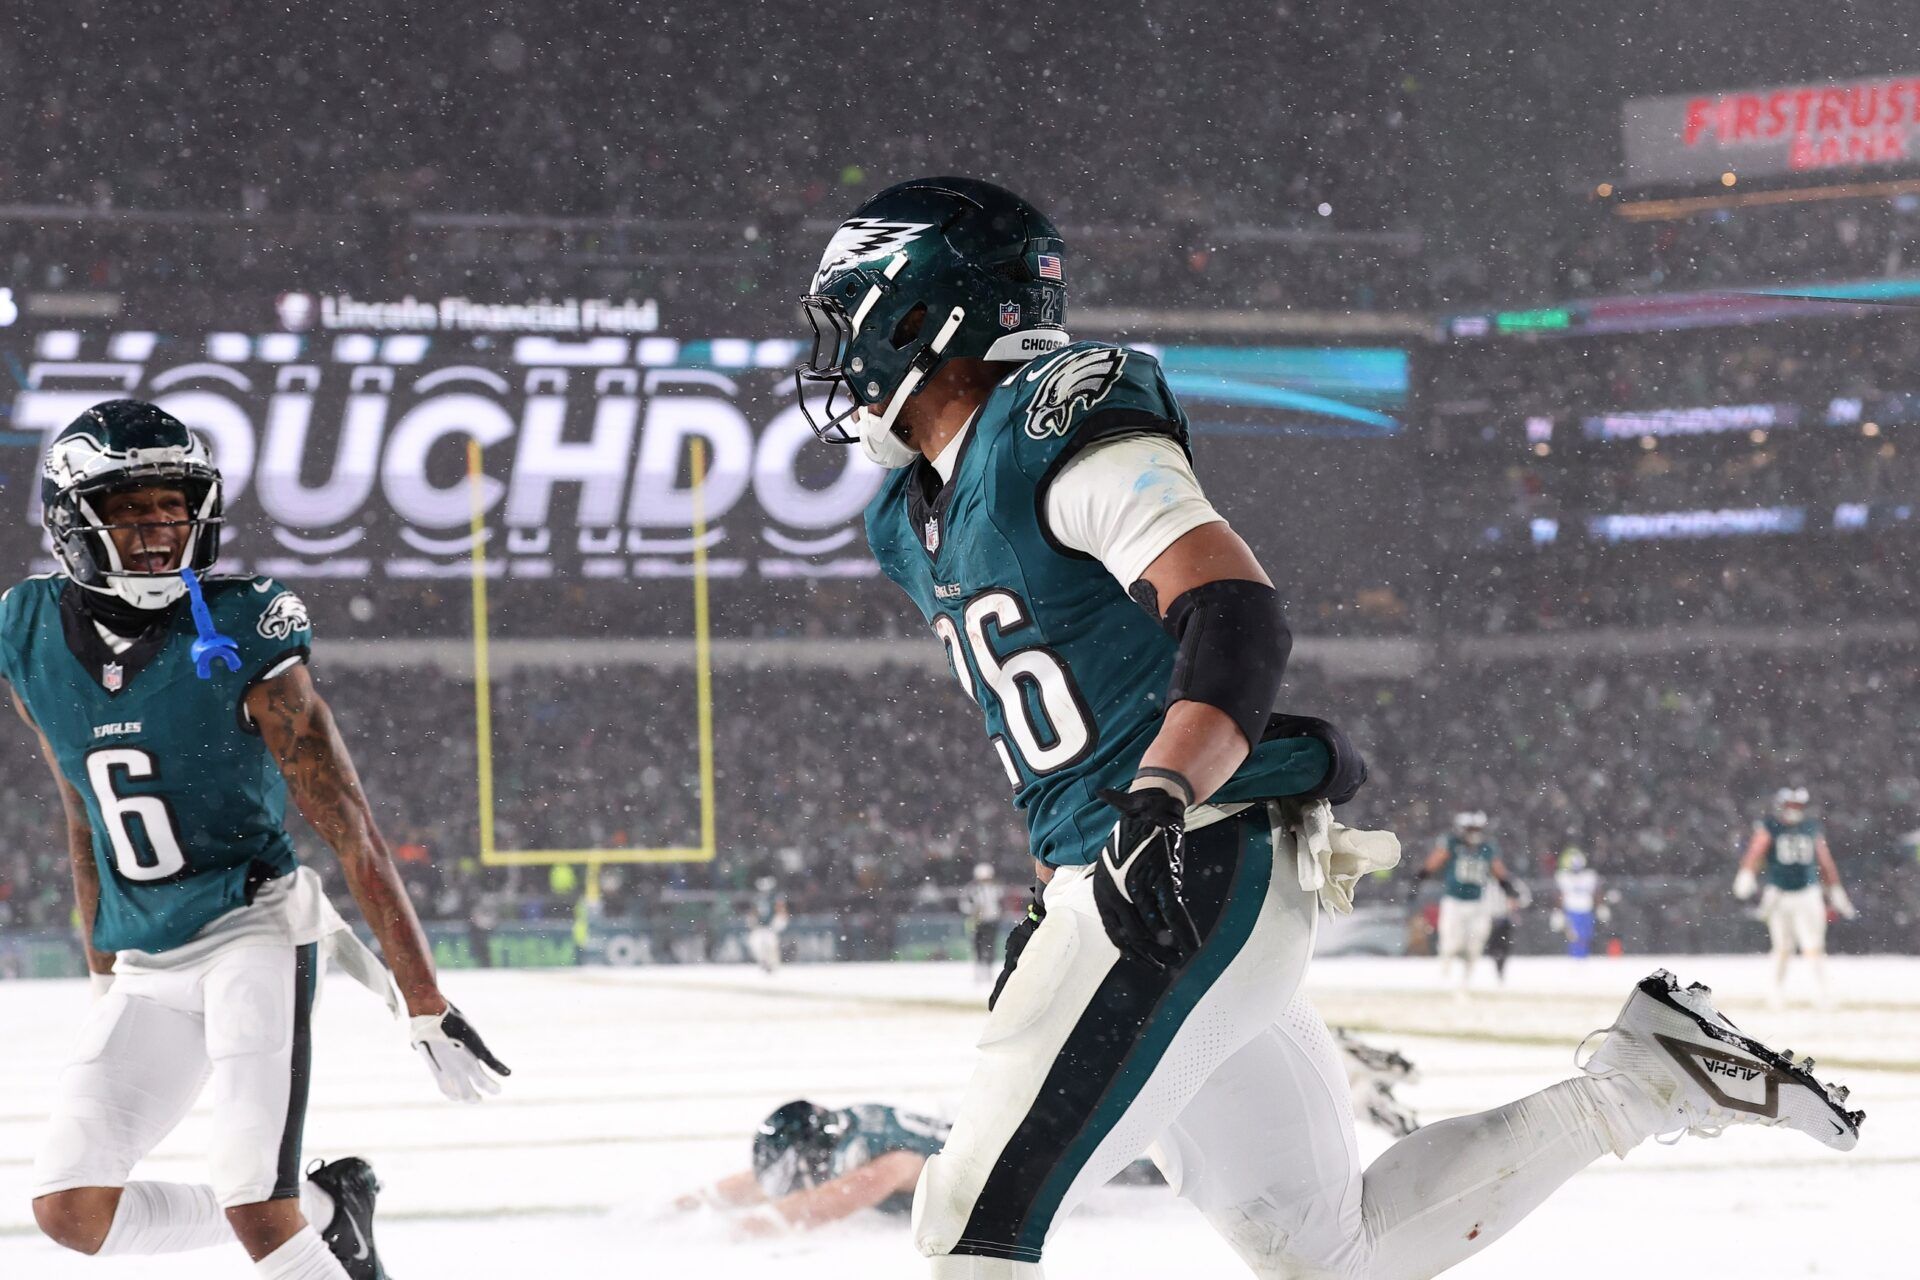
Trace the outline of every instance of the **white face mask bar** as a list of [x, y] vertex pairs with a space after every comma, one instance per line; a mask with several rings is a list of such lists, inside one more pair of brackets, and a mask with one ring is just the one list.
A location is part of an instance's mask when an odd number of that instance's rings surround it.
[[[107, 585], [93, 588], [116, 596], [135, 608], [153, 611], [167, 606], [184, 596], [185, 588], [178, 569], [193, 566], [203, 530], [224, 523], [224, 518], [211, 515], [217, 499], [214, 490], [209, 488], [196, 512], [182, 521], [144, 521], [132, 526], [106, 524], [91, 501], [78, 496], [75, 503], [91, 523], [74, 527], [72, 532], [98, 539], [103, 562], [100, 571]], [[142, 532], [137, 554], [163, 550], [145, 545], [145, 529], [184, 527], [189, 530], [177, 563], [157, 572], [127, 569], [113, 535], [115, 529], [131, 527]]]

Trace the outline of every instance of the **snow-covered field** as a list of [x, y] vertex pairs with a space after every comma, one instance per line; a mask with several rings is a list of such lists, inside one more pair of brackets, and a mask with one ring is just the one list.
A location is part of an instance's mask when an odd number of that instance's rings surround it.
[[[965, 1079], [983, 991], [963, 965], [790, 967], [770, 980], [744, 967], [453, 973], [447, 987], [516, 1072], [504, 1097], [474, 1109], [445, 1104], [383, 1010], [350, 983], [336, 978], [317, 1016], [317, 1074], [307, 1132], [309, 1155], [367, 1154], [385, 1181], [379, 1242], [397, 1280], [684, 1275], [818, 1279], [920, 1275], [903, 1220], [875, 1216], [812, 1236], [742, 1244], [714, 1219], [666, 1219], [670, 1196], [746, 1164], [749, 1130], [772, 1106], [800, 1095], [829, 1103], [881, 1100], [933, 1111], [950, 1107]], [[1920, 1206], [1920, 959], [1835, 960], [1835, 1007], [1767, 1009], [1760, 957], [1687, 957], [1666, 963], [1684, 978], [1713, 985], [1724, 1009], [1748, 1030], [1820, 1061], [1820, 1075], [1850, 1084], [1869, 1117], [1860, 1148], [1842, 1157], [1796, 1134], [1745, 1129], [1607, 1160], [1585, 1172], [1511, 1235], [1450, 1274], [1492, 1280], [1604, 1277], [1770, 1280], [1815, 1276], [1868, 1280], [1920, 1277], [1909, 1216]], [[1427, 1120], [1484, 1108], [1566, 1076], [1579, 1037], [1608, 1022], [1630, 985], [1659, 959], [1570, 961], [1521, 958], [1506, 988], [1460, 1004], [1440, 990], [1431, 962], [1368, 959], [1319, 961], [1308, 981], [1327, 1018], [1404, 1049], [1424, 1074], [1405, 1094]], [[28, 1202], [31, 1158], [64, 1049], [88, 997], [79, 982], [0, 984], [0, 1276], [12, 1280], [216, 1280], [253, 1275], [238, 1247], [160, 1259], [93, 1260], [61, 1252], [33, 1233]], [[1243, 1275], [1196, 1214], [1158, 1189], [1110, 1189], [1057, 1231], [1047, 1270], [1054, 1279]], [[145, 1177], [198, 1181], [207, 1137], [198, 1112], [142, 1166]], [[1387, 1140], [1365, 1132], [1370, 1154]]]

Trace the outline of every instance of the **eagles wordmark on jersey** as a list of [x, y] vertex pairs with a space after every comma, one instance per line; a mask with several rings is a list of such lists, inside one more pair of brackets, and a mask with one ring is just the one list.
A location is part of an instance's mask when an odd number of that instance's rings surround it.
[[[988, 738], [1028, 819], [1031, 853], [1053, 866], [1089, 863], [1112, 827], [1114, 813], [1098, 798], [1099, 789], [1125, 787], [1161, 723], [1178, 645], [1097, 562], [1058, 543], [1045, 518], [1048, 487], [1074, 457], [1100, 442], [1130, 435], [1161, 434], [1187, 448], [1187, 421], [1153, 356], [1106, 344], [1081, 341], [1028, 363], [999, 382], [968, 428], [951, 480], [937, 486], [924, 466], [901, 468], [888, 477], [866, 512], [867, 536], [883, 572], [908, 593], [946, 649], [954, 673], [985, 719]], [[1224, 804], [1274, 798], [1306, 792], [1327, 774], [1326, 748], [1315, 739], [1289, 737], [1262, 742], [1215, 798]]]
[[28, 709], [87, 808], [101, 888], [92, 941], [98, 951], [164, 952], [183, 945], [214, 919], [250, 901], [261, 885], [293, 871], [297, 860], [284, 826], [287, 783], [243, 705], [248, 690], [307, 657], [312, 632], [299, 596], [269, 578], [215, 576], [205, 580], [207, 603], [219, 628], [238, 642], [242, 668], [200, 680], [189, 655], [196, 633], [187, 611], [178, 609], [124, 652], [115, 654], [82, 611], [81, 587], [64, 576], [30, 578], [0, 599], [0, 672]]
[[[311, 1068], [311, 1006], [327, 955], [388, 1000], [448, 1096], [477, 1098], [505, 1069], [439, 991], [427, 943], [376, 826], [330, 712], [305, 671], [311, 628], [301, 599], [269, 578], [209, 576], [220, 547], [222, 481], [205, 443], [156, 404], [119, 399], [93, 406], [51, 441], [42, 470], [42, 518], [63, 573], [26, 580], [0, 598], [0, 671], [22, 716], [37, 732], [62, 792], [75, 893], [97, 998], [59, 1088], [33, 1172], [35, 1221], [51, 1240], [84, 1253], [152, 1254], [237, 1240], [273, 1274], [378, 1280], [383, 1274], [370, 1237], [377, 1180], [358, 1157], [333, 1162], [302, 1178], [301, 1153]], [[311, 872], [299, 870], [283, 818], [291, 794], [329, 845], [394, 968], [391, 973], [346, 927]], [[189, 1110], [210, 1084], [206, 1185], [134, 1181], [132, 1171]]]

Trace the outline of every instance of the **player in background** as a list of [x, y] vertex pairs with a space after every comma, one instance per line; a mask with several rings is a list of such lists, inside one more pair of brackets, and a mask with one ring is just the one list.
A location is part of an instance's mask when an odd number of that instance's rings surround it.
[[983, 982], [991, 980], [995, 971], [996, 952], [1004, 909], [1005, 890], [996, 879], [993, 866], [985, 861], [975, 865], [972, 882], [961, 891], [961, 910], [967, 922], [977, 979]]
[[[944, 1146], [951, 1122], [871, 1102], [837, 1110], [798, 1100], [778, 1108], [761, 1123], [754, 1137], [751, 1168], [723, 1177], [711, 1186], [676, 1199], [676, 1211], [718, 1210], [728, 1215], [729, 1224], [743, 1237], [764, 1237], [815, 1229], [870, 1208], [902, 1216], [911, 1209], [912, 1194], [927, 1160]], [[1393, 1095], [1393, 1086], [1418, 1078], [1411, 1064], [1401, 1053], [1369, 1045], [1343, 1029], [1332, 1032], [1339, 1047], [1355, 1112], [1397, 1138], [1419, 1128], [1413, 1111]], [[1172, 1157], [1155, 1150], [1117, 1175], [1113, 1182], [1133, 1185], [1166, 1183], [1155, 1160], [1170, 1164]], [[1281, 1024], [1286, 1035], [1319, 1021], [1309, 1005]], [[1306, 1005], [1304, 997], [1295, 997], [1295, 1006]]]
[[788, 926], [790, 917], [786, 901], [779, 892], [776, 879], [770, 875], [757, 879], [755, 895], [749, 907], [750, 923], [747, 938], [747, 947], [750, 958], [768, 975], [775, 974], [782, 963], [781, 938]]
[[1777, 1007], [1785, 1002], [1787, 967], [1796, 944], [1813, 972], [1818, 1000], [1824, 1005], [1830, 998], [1824, 961], [1828, 907], [1847, 920], [1857, 914], [1841, 881], [1820, 822], [1808, 814], [1809, 795], [1805, 788], [1782, 788], [1775, 793], [1773, 813], [1757, 821], [1733, 882], [1735, 896], [1745, 902], [1760, 889], [1759, 873], [1764, 866], [1765, 878], [1758, 913], [1769, 927], [1773, 965], [1772, 1000]]
[[1504, 984], [1506, 966], [1513, 952], [1518, 914], [1532, 905], [1532, 894], [1524, 881], [1509, 881], [1506, 885], [1497, 884], [1488, 891], [1491, 921], [1485, 953], [1495, 968], [1497, 982]]
[[1519, 893], [1493, 842], [1486, 835], [1487, 815], [1480, 810], [1455, 814], [1452, 833], [1437, 839], [1414, 881], [1414, 893], [1430, 877], [1443, 873], [1443, 891], [1439, 905], [1436, 951], [1440, 959], [1443, 983], [1455, 962], [1459, 964], [1456, 991], [1464, 995], [1469, 988], [1474, 966], [1486, 949], [1494, 920], [1495, 902], [1491, 890], [1494, 885], [1511, 897]]
[[1555, 878], [1557, 902], [1550, 925], [1566, 939], [1568, 956], [1584, 959], [1590, 955], [1599, 903], [1599, 876], [1590, 866], [1583, 852], [1576, 847], [1570, 846], [1563, 851]]
[[[935, 1278], [1037, 1280], [1045, 1240], [1076, 1203], [1158, 1141], [1176, 1191], [1196, 1205], [1257, 1276], [1431, 1277], [1498, 1238], [1582, 1166], [1662, 1132], [1714, 1131], [1733, 1123], [1785, 1123], [1840, 1149], [1856, 1142], [1859, 1118], [1805, 1069], [1738, 1033], [1713, 1010], [1705, 991], [1658, 972], [1640, 983], [1577, 1077], [1495, 1110], [1425, 1126], [1362, 1171], [1334, 1040], [1281, 1031], [1312, 949], [1318, 910], [1349, 911], [1358, 880], [1399, 860], [1391, 834], [1350, 831], [1331, 815], [1367, 778], [1358, 750], [1329, 722], [1272, 713], [1291, 642], [1271, 580], [1206, 498], [1193, 471], [1187, 419], [1152, 355], [1065, 333], [1067, 246], [1046, 216], [1012, 193], [975, 179], [933, 178], [897, 184], [872, 197], [837, 228], [802, 301], [816, 341], [796, 376], [802, 410], [820, 436], [891, 470], [866, 511], [867, 540], [882, 569], [916, 604], [981, 713], [1024, 815], [1044, 892], [989, 1016], [950, 1136], [918, 1181], [913, 1232]], [[1312, 502], [1276, 456], [1274, 500]], [[1710, 1061], [1766, 1095], [1733, 1097]]]
[[[377, 1279], [383, 1274], [372, 1241], [375, 1178], [362, 1159], [335, 1161], [302, 1182], [299, 1168], [310, 1072], [309, 1010], [328, 957], [408, 1013], [410, 1033], [448, 1097], [476, 1100], [507, 1072], [439, 990], [427, 942], [377, 828], [336, 724], [308, 675], [310, 623], [300, 598], [267, 577], [198, 577], [216, 562], [222, 518], [222, 483], [204, 444], [156, 405], [120, 399], [92, 407], [53, 440], [42, 470], [43, 520], [64, 573], [27, 579], [0, 598], [0, 668], [19, 714], [35, 730], [64, 804], [66, 840], [95, 1000], [59, 1088], [34, 1172], [34, 1218], [47, 1237], [84, 1254], [149, 1256], [238, 1240], [269, 1280]], [[283, 819], [288, 794], [339, 858], [347, 883], [392, 967], [391, 975], [333, 912], [313, 871], [299, 867]], [[179, 1122], [210, 1083], [209, 1185], [128, 1181], [132, 1168]]]

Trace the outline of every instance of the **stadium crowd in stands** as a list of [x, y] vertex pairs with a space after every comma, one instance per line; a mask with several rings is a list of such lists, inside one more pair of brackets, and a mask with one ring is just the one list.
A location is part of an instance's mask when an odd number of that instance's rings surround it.
[[[287, 40], [287, 15], [230, 3], [187, 49], [165, 39], [178, 17], [163, 4], [123, 5], [83, 28], [72, 13], [30, 18], [0, 60], [10, 82], [48, 86], [0, 101], [0, 203], [117, 213], [228, 214], [265, 232], [101, 218], [78, 230], [55, 215], [0, 221], [0, 258], [36, 287], [227, 284], [272, 273], [310, 288], [384, 284], [501, 295], [635, 285], [657, 295], [753, 291], [769, 253], [782, 255], [781, 295], [819, 245], [806, 220], [836, 220], [892, 174], [973, 170], [1040, 192], [1063, 225], [1128, 229], [1093, 257], [1138, 264], [1128, 283], [1179, 299], [1242, 284], [1253, 255], [1219, 250], [1217, 231], [1405, 227], [1406, 175], [1418, 81], [1404, 70], [1418, 32], [1357, 5], [1226, 3], [1199, 24], [1115, 11], [1092, 23], [1073, 9], [944, 11], [888, 26], [885, 57], [869, 55], [872, 11], [847, 0], [757, 9], [747, 24], [727, 10], [684, 4], [639, 12], [607, 0], [412, 5], [404, 17], [368, 0], [344, 0], [298, 14], [299, 40]], [[1276, 303], [1316, 292], [1327, 301], [1371, 304], [1391, 280], [1370, 274], [1354, 252], [1298, 255], [1280, 247], [1257, 255]], [[632, 219], [655, 228], [643, 259], [629, 232], [548, 227], [481, 235], [427, 232], [414, 215]], [[1114, 84], [1143, 85], [1152, 118], [1182, 120], [1180, 146], [1141, 146], [1138, 115], [1110, 111]], [[1103, 292], [1101, 271], [1076, 276], [1083, 301]], [[930, 101], [925, 70], [961, 89]], [[928, 129], [941, 112], [967, 121], [964, 129]], [[1224, 47], [1215, 34], [1229, 24], [1242, 36]], [[356, 218], [350, 233], [314, 218]]]
[[[1911, 649], [1861, 650], [1838, 659], [1795, 652], [1624, 661], [1584, 659], [1431, 672], [1414, 679], [1328, 680], [1296, 662], [1287, 705], [1339, 718], [1368, 753], [1375, 775], [1346, 820], [1392, 828], [1416, 851], [1461, 808], [1486, 808], [1512, 866], [1544, 884], [1565, 848], [1581, 846], [1612, 882], [1639, 884], [1644, 933], [1684, 949], [1688, 928], [1736, 909], [1725, 892], [1744, 834], [1780, 784], [1809, 786], [1870, 934], [1881, 945], [1911, 945], [1920, 912], [1920, 864], [1908, 842], [1920, 824], [1920, 728], [1902, 711], [1920, 700], [1920, 666]], [[680, 899], [742, 896], [761, 875], [775, 876], [795, 911], [888, 917], [950, 899], [978, 861], [995, 862], [1007, 884], [1027, 882], [1020, 825], [998, 764], [981, 742], [976, 712], [943, 672], [897, 666], [859, 677], [839, 668], [720, 669], [715, 676], [717, 861], [604, 870], [608, 912], [654, 914]], [[495, 681], [497, 836], [504, 849], [697, 845], [700, 783], [691, 673], [638, 666], [587, 670], [520, 670]], [[477, 861], [472, 686], [426, 670], [317, 672], [341, 717], [406, 880], [431, 919], [570, 918], [574, 902], [554, 893], [546, 868], [483, 868]], [[22, 732], [9, 732], [0, 769], [0, 922], [51, 928], [69, 919], [70, 892], [53, 793]], [[305, 852], [319, 848], [300, 827]]]

